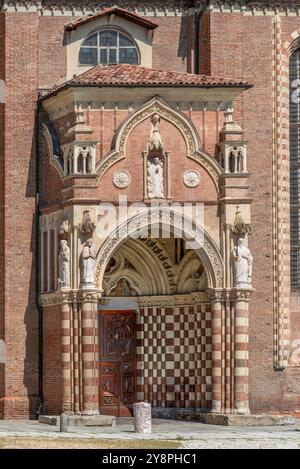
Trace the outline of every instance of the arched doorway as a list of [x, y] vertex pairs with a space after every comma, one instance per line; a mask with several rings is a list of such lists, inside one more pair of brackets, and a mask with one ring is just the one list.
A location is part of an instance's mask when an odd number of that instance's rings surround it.
[[171, 416], [174, 411], [183, 410], [210, 410], [212, 398], [211, 355], [211, 306], [207, 296], [208, 280], [205, 268], [196, 251], [187, 248], [185, 239], [171, 237], [170, 239], [154, 238], [128, 239], [113, 252], [106, 265], [102, 286], [106, 303], [99, 312], [100, 356], [100, 411], [105, 414], [131, 415], [133, 403], [137, 401], [147, 401], [151, 403], [155, 414], [162, 416]]

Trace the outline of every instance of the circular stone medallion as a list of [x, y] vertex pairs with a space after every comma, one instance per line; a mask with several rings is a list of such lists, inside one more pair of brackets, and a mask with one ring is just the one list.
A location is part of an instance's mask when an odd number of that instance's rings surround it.
[[125, 188], [129, 186], [131, 182], [131, 177], [129, 173], [127, 171], [123, 170], [124, 171], [119, 171], [114, 174], [113, 179], [113, 184], [118, 188]]
[[189, 170], [184, 173], [183, 178], [184, 184], [188, 187], [193, 188], [198, 186], [200, 182], [200, 174], [195, 170]]

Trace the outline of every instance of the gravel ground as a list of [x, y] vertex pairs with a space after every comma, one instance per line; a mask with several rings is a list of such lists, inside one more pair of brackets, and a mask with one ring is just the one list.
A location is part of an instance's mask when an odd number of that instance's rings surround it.
[[297, 419], [295, 425], [291, 426], [255, 427], [225, 427], [202, 424], [195, 422], [153, 419], [153, 431], [151, 435], [141, 435], [134, 433], [133, 419], [123, 418], [118, 420], [116, 427], [100, 427], [70, 428], [68, 433], [60, 433], [58, 427], [49, 425], [41, 424], [36, 421], [26, 421], [18, 422], [0, 421], [0, 448], [14, 447], [19, 444], [21, 448], [28, 447], [33, 447], [37, 448], [41, 445], [51, 445], [46, 447], [73, 447], [83, 448], [141, 448], [153, 449], [158, 448], [171, 449], [177, 447], [188, 449], [251, 449], [261, 448], [266, 449], [300, 449], [300, 419]]

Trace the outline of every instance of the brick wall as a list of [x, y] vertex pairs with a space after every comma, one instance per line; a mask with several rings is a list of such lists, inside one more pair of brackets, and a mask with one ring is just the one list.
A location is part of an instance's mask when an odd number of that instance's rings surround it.
[[62, 392], [62, 364], [61, 360], [62, 352], [62, 342], [61, 335], [62, 331], [61, 326], [61, 306], [43, 307], [43, 328], [44, 332], [43, 353], [43, 383], [44, 405], [44, 411], [51, 415], [56, 415], [61, 412]]
[[38, 83], [38, 14], [6, 13], [5, 18], [5, 75], [7, 91], [5, 110], [5, 161], [4, 182], [5, 198], [5, 277], [4, 281], [5, 295], [5, 335], [7, 351], [5, 370], [5, 398], [3, 402], [5, 418], [16, 417], [21, 418], [33, 414], [38, 405], [38, 316], [35, 304], [36, 287], [35, 282], [35, 125], [35, 112]]
[[[4, 195], [4, 182], [5, 160], [5, 105], [0, 102], [0, 234], [2, 241], [4, 238], [4, 229], [5, 225], [4, 212], [4, 206], [5, 202]], [[5, 340], [5, 248], [3, 241], [0, 245], [0, 256], [2, 269], [0, 269], [0, 340]], [[0, 79], [5, 81], [5, 18], [3, 12], [0, 15]], [[5, 392], [5, 369], [4, 364], [0, 363], [0, 398], [4, 396]], [[3, 414], [3, 405], [2, 408], [0, 406], [0, 419]]]
[[[246, 138], [249, 142], [249, 152], [248, 157], [251, 189], [253, 198], [252, 211], [252, 228], [253, 234], [250, 239], [250, 246], [255, 259], [253, 278], [255, 292], [252, 296], [250, 306], [250, 390], [251, 410], [255, 412], [266, 411], [288, 411], [299, 407], [300, 389], [299, 382], [300, 370], [287, 370], [283, 372], [275, 372], [273, 366], [274, 362], [273, 323], [274, 318], [272, 270], [273, 266], [272, 249], [272, 157], [273, 132], [272, 83], [272, 17], [246, 16], [236, 13], [211, 13], [210, 23], [211, 53], [210, 70], [212, 75], [230, 76], [247, 80], [256, 86], [244, 94], [236, 103], [236, 118], [246, 131]], [[289, 22], [291, 31], [296, 20], [287, 18], [284, 22]]]

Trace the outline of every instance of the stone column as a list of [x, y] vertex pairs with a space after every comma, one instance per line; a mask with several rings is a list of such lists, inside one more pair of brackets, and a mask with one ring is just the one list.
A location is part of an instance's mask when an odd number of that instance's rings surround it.
[[251, 290], [241, 290], [237, 289], [235, 292], [235, 299], [234, 303], [235, 307], [234, 332], [234, 411], [238, 414], [246, 415], [250, 413], [249, 408], [249, 298]]
[[99, 414], [99, 394], [98, 371], [98, 362], [99, 358], [98, 354], [98, 326], [97, 303], [101, 293], [95, 289], [90, 290], [81, 290], [79, 295], [81, 306], [81, 315], [82, 319], [81, 328], [82, 354], [82, 404], [81, 413], [84, 415], [95, 415]]
[[61, 307], [61, 316], [62, 350], [62, 413], [67, 412], [72, 412], [71, 378], [71, 321], [70, 306], [70, 292], [62, 292]]
[[210, 294], [212, 310], [212, 412], [216, 413], [220, 413], [222, 410], [222, 302], [221, 300], [222, 296], [216, 291], [211, 291]]

